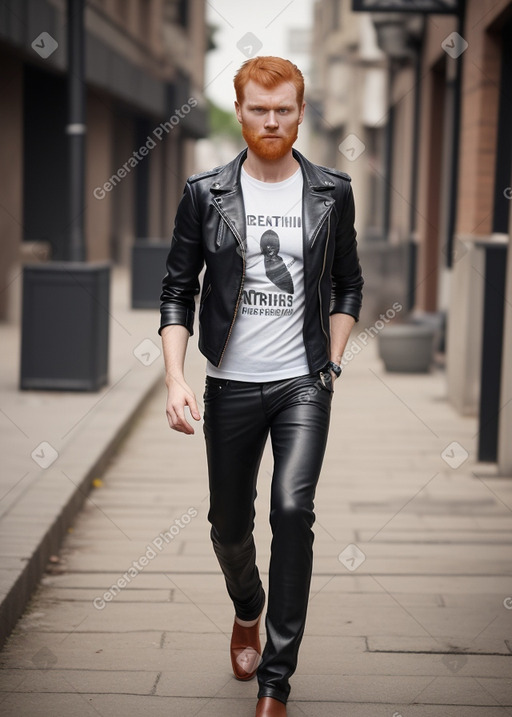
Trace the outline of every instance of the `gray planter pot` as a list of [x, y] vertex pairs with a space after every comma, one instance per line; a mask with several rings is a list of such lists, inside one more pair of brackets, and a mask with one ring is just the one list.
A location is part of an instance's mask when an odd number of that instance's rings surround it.
[[408, 319], [408, 323], [412, 323], [417, 325], [428, 326], [434, 329], [436, 333], [434, 344], [434, 351], [445, 352], [446, 314], [444, 311], [432, 312], [414, 311]]
[[402, 324], [386, 327], [378, 336], [379, 355], [383, 361], [387, 371], [394, 372], [428, 372], [432, 362], [437, 331], [435, 327], [413, 324]]
[[19, 389], [35, 390], [97, 391], [108, 382], [109, 316], [110, 290], [110, 263], [52, 262], [47, 264], [25, 266], [23, 272], [23, 295], [20, 378]]

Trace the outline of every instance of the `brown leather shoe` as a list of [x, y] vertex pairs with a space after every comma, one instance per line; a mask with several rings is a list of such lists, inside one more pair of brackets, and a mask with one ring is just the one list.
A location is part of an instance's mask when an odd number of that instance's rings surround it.
[[286, 717], [287, 715], [286, 705], [282, 702], [274, 698], [268, 697], [263, 697], [258, 700], [255, 717]]
[[253, 627], [246, 627], [238, 624], [235, 619], [234, 623], [230, 648], [231, 661], [234, 675], [238, 680], [246, 681], [251, 679], [255, 676], [261, 657], [261, 649], [259, 633], [259, 628], [261, 617], [261, 613], [257, 622]]

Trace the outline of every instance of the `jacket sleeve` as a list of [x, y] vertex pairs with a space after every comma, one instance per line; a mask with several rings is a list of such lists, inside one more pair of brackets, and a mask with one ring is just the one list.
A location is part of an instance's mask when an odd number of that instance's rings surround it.
[[355, 208], [352, 188], [349, 183], [344, 200], [344, 205], [338, 220], [334, 258], [331, 272], [332, 284], [330, 313], [345, 313], [354, 317], [358, 322], [362, 301], [362, 289], [363, 283], [362, 272], [357, 251], [356, 231], [354, 226], [355, 216]]
[[193, 187], [188, 181], [177, 211], [170, 249], [166, 261], [166, 268], [167, 272], [162, 281], [162, 291], [160, 297], [160, 326], [158, 330], [159, 335], [164, 326], [174, 324], [184, 325], [192, 336], [195, 311], [195, 297], [200, 291], [199, 275], [204, 262], [202, 247], [201, 224], [193, 194]]

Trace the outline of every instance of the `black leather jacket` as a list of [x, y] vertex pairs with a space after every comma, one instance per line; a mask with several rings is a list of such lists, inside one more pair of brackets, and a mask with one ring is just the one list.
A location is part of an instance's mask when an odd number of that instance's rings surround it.
[[[247, 155], [246, 148], [229, 164], [189, 178], [179, 205], [160, 298], [161, 320], [159, 331], [166, 325], [177, 324], [185, 326], [192, 336], [195, 310], [195, 297], [200, 291], [199, 275], [205, 262], [206, 266], [199, 307], [199, 349], [216, 366], [220, 366], [237, 315], [244, 285], [246, 233], [245, 214], [240, 179], [241, 166]], [[356, 233], [354, 227], [354, 202], [349, 176], [345, 173], [313, 164], [294, 149], [293, 156], [299, 161], [303, 174], [303, 258], [305, 293], [305, 310], [303, 336], [310, 370], [314, 372], [324, 367], [330, 358], [329, 313], [346, 313], [358, 320], [361, 305], [363, 280], [357, 252]]]

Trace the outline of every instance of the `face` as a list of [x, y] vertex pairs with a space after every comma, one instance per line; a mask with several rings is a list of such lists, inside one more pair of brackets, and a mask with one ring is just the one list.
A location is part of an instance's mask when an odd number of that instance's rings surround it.
[[272, 230], [266, 230], [261, 237], [260, 244], [261, 250], [264, 255], [270, 258], [274, 257], [277, 253], [279, 249], [279, 238], [276, 232]]
[[303, 119], [305, 104], [298, 106], [296, 89], [292, 84], [285, 82], [271, 89], [265, 88], [251, 80], [245, 85], [244, 98], [241, 103], [235, 102], [235, 107], [238, 120], [242, 126], [242, 134], [249, 148], [259, 157], [266, 160], [278, 160], [285, 156], [291, 149], [298, 136], [298, 127]]

